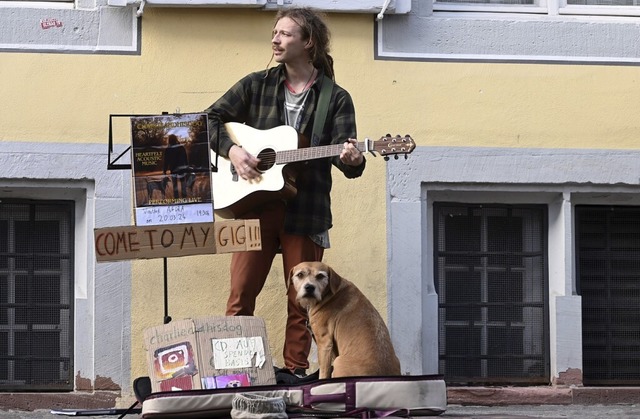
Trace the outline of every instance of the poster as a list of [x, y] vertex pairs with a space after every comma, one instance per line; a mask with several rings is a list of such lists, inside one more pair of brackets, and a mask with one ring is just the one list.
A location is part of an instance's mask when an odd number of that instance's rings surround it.
[[135, 211], [135, 222], [137, 226], [207, 222], [213, 222], [213, 202], [211, 186], [211, 171], [207, 114], [171, 114], [152, 116], [131, 117], [132, 165]]

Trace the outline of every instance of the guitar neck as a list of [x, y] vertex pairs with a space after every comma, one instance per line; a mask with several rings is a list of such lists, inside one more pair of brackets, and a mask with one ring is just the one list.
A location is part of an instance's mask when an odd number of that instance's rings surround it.
[[[340, 155], [344, 147], [344, 144], [333, 144], [326, 146], [318, 146], [298, 149], [290, 150], [278, 151], [276, 155], [276, 164], [284, 164], [310, 160], [331, 157]], [[357, 142], [357, 148], [362, 152], [366, 152], [366, 144], [363, 142]]]

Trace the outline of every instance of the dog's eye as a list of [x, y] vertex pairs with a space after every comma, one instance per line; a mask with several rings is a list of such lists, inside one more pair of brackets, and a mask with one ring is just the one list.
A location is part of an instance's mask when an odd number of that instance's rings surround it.
[[303, 272], [302, 271], [298, 271], [300, 272], [296, 273], [296, 276], [299, 278], [303, 278], [305, 276]]
[[316, 275], [316, 280], [320, 281], [325, 280], [327, 279], [327, 275], [323, 273], [321, 273]]

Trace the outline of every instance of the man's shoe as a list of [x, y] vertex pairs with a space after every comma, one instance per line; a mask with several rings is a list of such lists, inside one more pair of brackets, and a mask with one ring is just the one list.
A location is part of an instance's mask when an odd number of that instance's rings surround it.
[[293, 372], [286, 368], [279, 368], [274, 366], [277, 384], [284, 384], [288, 385], [293, 384], [303, 384], [315, 381], [319, 379], [319, 370], [315, 371], [313, 374], [307, 375], [305, 370], [301, 368], [296, 368]]
[[292, 384], [296, 384], [299, 382], [300, 378], [296, 375], [288, 368], [279, 368], [274, 366], [276, 381], [278, 385], [283, 384], [287, 385]]

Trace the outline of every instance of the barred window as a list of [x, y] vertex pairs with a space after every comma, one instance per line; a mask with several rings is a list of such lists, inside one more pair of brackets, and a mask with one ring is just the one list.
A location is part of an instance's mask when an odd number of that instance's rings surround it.
[[640, 384], [640, 321], [640, 226], [640, 207], [592, 206], [576, 206], [576, 268], [578, 288], [582, 298], [583, 378], [585, 385]]
[[73, 390], [73, 321], [73, 293], [74, 203], [66, 201], [17, 201], [3, 199], [0, 203], [0, 390], [20, 391]]
[[442, 203], [434, 203], [435, 253], [435, 277], [439, 302], [439, 358], [440, 372], [448, 383], [472, 384], [511, 383], [549, 383], [548, 309], [547, 305], [546, 206], [473, 205]]

